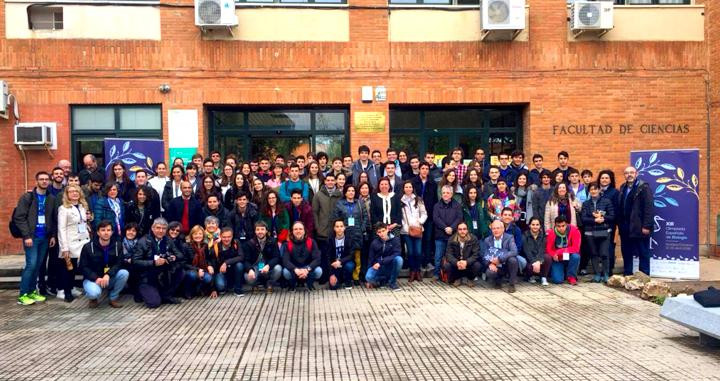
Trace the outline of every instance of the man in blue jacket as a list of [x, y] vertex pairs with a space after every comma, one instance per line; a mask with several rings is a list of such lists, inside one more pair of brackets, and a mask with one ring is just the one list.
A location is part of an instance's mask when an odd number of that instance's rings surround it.
[[284, 203], [290, 202], [291, 200], [292, 191], [295, 189], [300, 189], [302, 193], [302, 198], [307, 201], [309, 197], [310, 188], [308, 183], [300, 179], [300, 167], [296, 164], [291, 164], [289, 171], [289, 177], [286, 181], [282, 183], [278, 191], [280, 200]]
[[400, 237], [389, 238], [387, 224], [380, 222], [375, 225], [374, 229], [377, 236], [372, 242], [369, 249], [368, 264], [369, 268], [366, 274], [367, 288], [372, 288], [380, 286], [386, 282], [391, 290], [400, 290], [397, 282], [397, 278], [402, 267], [403, 261], [400, 248]]
[[518, 271], [517, 248], [513, 236], [509, 234], [505, 233], [505, 227], [501, 220], [495, 220], [491, 225], [492, 236], [485, 238], [486, 249], [483, 255], [483, 261], [486, 268], [486, 277], [489, 282], [494, 282], [495, 288], [501, 288], [502, 280], [506, 274], [509, 276], [509, 282], [508, 293], [514, 293], [517, 280]]

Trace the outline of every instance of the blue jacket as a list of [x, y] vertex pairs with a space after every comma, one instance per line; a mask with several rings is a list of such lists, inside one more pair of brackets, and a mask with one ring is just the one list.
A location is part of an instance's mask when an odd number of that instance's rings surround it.
[[493, 257], [497, 257], [503, 265], [510, 257], [516, 257], [518, 253], [517, 247], [513, 236], [509, 234], [504, 233], [501, 239], [501, 250], [494, 247], [494, 236], [490, 236], [485, 239], [485, 250], [483, 253], [483, 262], [486, 267], [490, 262]]
[[513, 236], [516, 246], [517, 251], [518, 253], [522, 252], [523, 246], [523, 242], [522, 231], [516, 224], [512, 223], [511, 224], [507, 226], [506, 231], [507, 234], [511, 234]]
[[369, 180], [370, 184], [374, 190], [377, 188], [378, 178], [378, 170], [375, 165], [371, 160], [368, 160], [368, 166], [363, 170], [359, 159], [353, 163], [352, 168], [352, 179], [354, 184], [357, 185], [359, 181], [361, 171], [367, 173]]
[[391, 264], [395, 257], [401, 255], [400, 242], [400, 237], [394, 237], [386, 241], [384, 241], [378, 237], [373, 240], [369, 248], [368, 261], [368, 266], [374, 266], [377, 262], [382, 266]]
[[93, 227], [96, 232], [98, 226], [101, 221], [106, 220], [110, 221], [113, 225], [113, 230], [116, 234], [123, 235], [122, 229], [124, 229], [125, 219], [125, 211], [126, 207], [124, 202], [119, 196], [115, 200], [120, 203], [120, 208], [119, 223], [121, 231], [117, 232], [116, 221], [116, 215], [110, 205], [107, 197], [103, 197], [98, 200], [93, 209]]
[[282, 183], [278, 191], [279, 197], [281, 202], [285, 203], [291, 201], [291, 196], [292, 190], [297, 189], [301, 189], [303, 199], [307, 201], [310, 199], [310, 188], [308, 183], [300, 179], [294, 182], [288, 178], [286, 181]]

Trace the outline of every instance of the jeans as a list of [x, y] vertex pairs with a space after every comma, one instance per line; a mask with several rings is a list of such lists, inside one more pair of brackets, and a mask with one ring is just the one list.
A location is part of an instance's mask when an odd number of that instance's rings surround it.
[[232, 274], [233, 286], [236, 293], [242, 292], [243, 283], [243, 271], [244, 267], [243, 263], [239, 262], [235, 264], [227, 266], [227, 270], [226, 273], [221, 273], [218, 268], [215, 273], [215, 287], [218, 292], [225, 292], [227, 289], [227, 282], [226, 278], [231, 272]]
[[623, 260], [624, 275], [632, 275], [633, 271], [633, 257], [639, 257], [639, 270], [647, 275], [650, 275], [650, 265], [649, 236], [640, 238], [621, 237], [621, 249]]
[[20, 295], [26, 294], [36, 290], [40, 266], [44, 263], [46, 254], [48, 249], [49, 239], [47, 238], [32, 238], [33, 243], [32, 247], [24, 247], [25, 257], [25, 266], [22, 272], [20, 286]]
[[580, 261], [580, 254], [576, 253], [571, 253], [569, 261], [553, 261], [551, 266], [550, 275], [552, 283], [559, 284], [563, 283], [566, 277], [572, 277], [577, 278], [577, 273]]
[[252, 281], [248, 279], [248, 273], [244, 273], [244, 280], [249, 286], [253, 286], [257, 284], [267, 286], [270, 280], [270, 286], [275, 286], [276, 283], [280, 278], [282, 274], [282, 268], [279, 264], [272, 267], [274, 268], [269, 269], [267, 273], [263, 273], [256, 269], [255, 277]]
[[[109, 299], [113, 301], [117, 300], [129, 277], [128, 271], [124, 269], [120, 269], [114, 277], [111, 277], [107, 288], [109, 291]], [[100, 299], [103, 289], [94, 282], [87, 279], [83, 280], [83, 287], [86, 295], [89, 299], [94, 300]]]
[[213, 279], [213, 275], [210, 275], [206, 270], [201, 279], [198, 275], [198, 270], [189, 270], [185, 272], [184, 279], [184, 291], [186, 296], [191, 296], [195, 295], [199, 284], [205, 287], [211, 286]]
[[335, 268], [329, 265], [329, 278], [335, 276], [337, 280], [335, 286], [331, 285], [331, 289], [336, 289], [340, 287], [341, 283], [350, 284], [353, 279], [353, 274], [356, 267], [354, 260], [350, 260], [342, 264], [341, 268]]
[[447, 240], [435, 239], [434, 267], [435, 266], [434, 272], [434, 276], [439, 277], [440, 275], [440, 269], [442, 258], [445, 254], [446, 249], [447, 245]]
[[408, 266], [411, 271], [420, 271], [422, 264], [423, 257], [422, 250], [422, 238], [416, 238], [409, 235], [402, 235], [403, 243], [407, 246], [407, 250]]
[[377, 271], [371, 265], [366, 274], [366, 281], [374, 285], [380, 285], [386, 281], [391, 285], [395, 285], [397, 282], [397, 278], [402, 267], [403, 261], [402, 257], [396, 256], [390, 265], [381, 265]]
[[486, 275], [487, 281], [493, 283], [497, 284], [501, 284], [504, 277], [506, 274], [509, 278], [509, 284], [513, 285], [517, 284], [518, 266], [518, 256], [508, 258], [496, 272], [492, 271], [489, 267], [486, 270]]
[[[308, 288], [312, 288], [314, 282], [322, 277], [323, 272], [322, 267], [318, 266], [308, 273], [308, 275], [305, 281]], [[290, 287], [295, 287], [299, 279], [297, 277], [294, 272], [287, 269], [283, 269], [283, 277], [290, 282]]]

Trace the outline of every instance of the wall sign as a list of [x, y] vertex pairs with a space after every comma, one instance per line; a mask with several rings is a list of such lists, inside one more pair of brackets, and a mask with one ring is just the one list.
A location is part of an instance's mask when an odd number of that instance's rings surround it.
[[616, 134], [622, 135], [639, 134], [664, 135], [681, 135], [689, 133], [690, 127], [688, 123], [662, 123], [658, 124], [652, 123], [630, 124], [621, 124], [603, 123], [595, 124], [570, 123], [566, 124], [558, 124], [552, 125], [552, 131], [553, 135], [572, 135], [577, 136], [600, 135], [598, 136]]
[[384, 132], [386, 123], [386, 114], [383, 112], [354, 112], [354, 128], [355, 132], [369, 133]]

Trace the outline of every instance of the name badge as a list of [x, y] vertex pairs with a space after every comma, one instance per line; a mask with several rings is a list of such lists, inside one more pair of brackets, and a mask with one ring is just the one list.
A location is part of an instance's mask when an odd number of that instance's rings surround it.
[[563, 261], [568, 261], [570, 257], [570, 254], [566, 252], [564, 253], [563, 254]]
[[478, 225], [477, 221], [472, 221], [473, 229], [476, 230], [478, 229]]
[[154, 260], [158, 260], [160, 258], [159, 255], [154, 255]]
[[38, 220], [37, 223], [40, 224], [44, 225], [46, 222], [45, 216], [44, 215], [42, 216], [38, 216]]
[[78, 225], [78, 233], [83, 234], [87, 232], [87, 225], [85, 223], [81, 223], [79, 224]]
[[348, 226], [355, 226], [355, 221], [354, 217], [349, 217], [348, 220]]
[[103, 272], [104, 270], [104, 274], [108, 274], [109, 270], [109, 267], [105, 266]]

